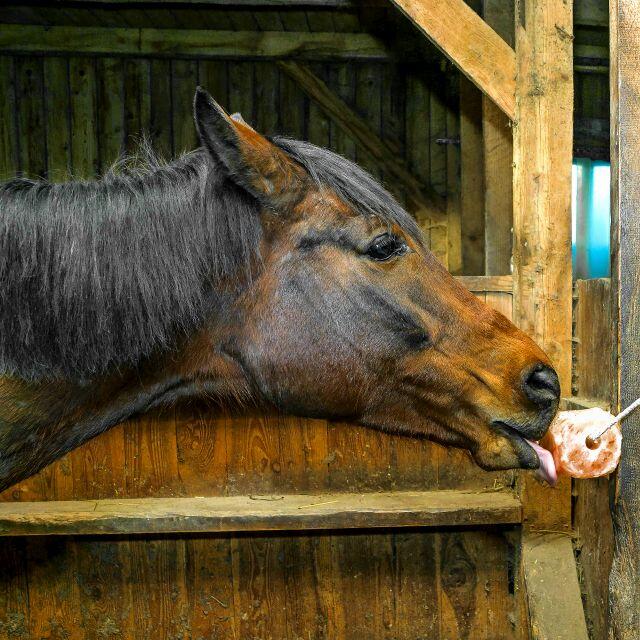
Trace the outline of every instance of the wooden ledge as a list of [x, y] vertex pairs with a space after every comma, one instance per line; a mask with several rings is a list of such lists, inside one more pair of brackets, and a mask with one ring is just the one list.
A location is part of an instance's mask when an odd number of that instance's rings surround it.
[[94, 535], [158, 533], [281, 531], [393, 527], [424, 527], [521, 523], [521, 503], [514, 493], [505, 491], [475, 492], [442, 490], [438, 491], [352, 494], [294, 495], [126, 499], [0, 503], [0, 536], [45, 535]]

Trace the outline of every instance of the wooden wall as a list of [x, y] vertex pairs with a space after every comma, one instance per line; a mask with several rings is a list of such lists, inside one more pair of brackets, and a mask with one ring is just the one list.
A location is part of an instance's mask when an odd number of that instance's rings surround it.
[[[573, 480], [573, 524], [576, 535], [576, 549], [587, 622], [592, 640], [607, 640], [609, 631], [609, 612], [608, 601], [609, 579], [614, 547], [612, 523], [610, 509], [610, 493], [613, 489], [614, 480], [607, 477], [590, 480]], [[574, 292], [574, 347], [573, 378], [574, 408], [579, 409], [592, 406], [609, 408], [613, 378], [611, 363], [614, 345], [611, 286], [610, 279], [576, 280]]]
[[[195, 87], [201, 83], [230, 112], [238, 111], [261, 132], [301, 138], [332, 149], [358, 162], [383, 181], [385, 177], [377, 165], [272, 61], [75, 57], [0, 56], [1, 132], [4, 140], [0, 177], [9, 177], [16, 172], [58, 180], [72, 175], [81, 178], [105, 172], [123, 151], [133, 152], [144, 132], [162, 155], [170, 157], [198, 146], [190, 110]], [[455, 137], [458, 126], [456, 87], [436, 66], [413, 67], [389, 62], [311, 62], [310, 69], [365, 120], [373, 132], [387, 142], [397, 154], [405, 159], [413, 174], [443, 196], [459, 191], [458, 147], [442, 142]], [[446, 224], [424, 229], [429, 243], [441, 261], [448, 262], [449, 242]], [[387, 185], [403, 201], [402, 189], [389, 180]]]
[[[228, 638], [301, 639], [526, 638], [514, 579], [516, 533], [497, 528], [374, 532], [97, 538], [90, 537], [8, 538], [0, 544], [0, 639]], [[261, 499], [286, 492], [361, 491], [443, 488], [491, 490], [515, 484], [514, 472], [488, 474], [475, 467], [463, 452], [348, 425], [274, 415], [223, 415], [214, 407], [197, 404], [163, 410], [117, 427], [0, 495], [2, 501], [249, 494]], [[162, 154], [173, 155], [196, 145], [190, 106], [195, 84], [203, 83], [228, 110], [238, 111], [260, 130], [301, 137], [336, 150], [378, 173], [376, 166], [269, 61], [2, 56], [0, 62], [0, 175], [18, 174], [53, 178], [91, 177], [106, 170], [123, 149], [135, 149], [135, 139], [144, 129]], [[454, 145], [440, 145], [435, 140], [456, 134], [456, 115], [446, 104], [450, 92], [441, 73], [403, 69], [386, 62], [315, 63], [311, 68], [406, 158], [414, 170], [444, 195], [457, 174]], [[511, 293], [480, 294], [510, 317]], [[449, 241], [440, 227], [430, 233], [430, 244], [445, 257]]]

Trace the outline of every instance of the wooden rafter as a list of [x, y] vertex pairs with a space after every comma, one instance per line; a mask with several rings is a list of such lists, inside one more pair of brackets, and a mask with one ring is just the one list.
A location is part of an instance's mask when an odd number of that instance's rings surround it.
[[416, 26], [425, 35], [449, 57], [469, 79], [485, 93], [513, 120], [515, 116], [515, 92], [516, 60], [514, 50], [462, 0], [391, 0]]
[[27, 53], [52, 53], [128, 55], [141, 56], [189, 56], [211, 58], [224, 57], [280, 58], [293, 56], [304, 59], [386, 59], [390, 53], [381, 41], [366, 33], [305, 32], [265, 31], [223, 31], [200, 29], [108, 28], [95, 27], [15, 25], [1, 24], [0, 29], [0, 51]]
[[418, 217], [424, 217], [433, 220], [442, 220], [445, 215], [445, 201], [437, 192], [426, 186], [414, 176], [404, 161], [398, 156], [398, 152], [378, 136], [364, 120], [343, 101], [333, 93], [325, 83], [306, 67], [292, 61], [280, 61], [279, 65], [298, 85], [339, 127], [374, 158], [381, 168], [405, 190], [414, 214]]

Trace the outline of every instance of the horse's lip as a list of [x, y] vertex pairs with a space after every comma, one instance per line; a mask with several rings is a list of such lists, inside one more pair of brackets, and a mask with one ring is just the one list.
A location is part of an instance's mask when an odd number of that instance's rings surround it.
[[519, 461], [522, 469], [538, 469], [540, 466], [540, 460], [538, 455], [534, 448], [530, 445], [526, 437], [514, 427], [503, 421], [496, 420], [491, 424], [498, 433], [510, 441], [513, 446]]

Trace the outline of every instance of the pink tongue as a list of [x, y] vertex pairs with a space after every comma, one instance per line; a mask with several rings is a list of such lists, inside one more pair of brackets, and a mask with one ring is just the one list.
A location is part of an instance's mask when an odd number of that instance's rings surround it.
[[540, 466], [536, 473], [538, 477], [546, 481], [552, 487], [556, 485], [557, 481], [557, 473], [555, 463], [552, 454], [535, 442], [527, 439], [528, 444], [534, 449], [538, 456], [540, 461]]

